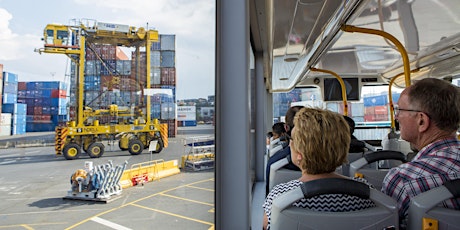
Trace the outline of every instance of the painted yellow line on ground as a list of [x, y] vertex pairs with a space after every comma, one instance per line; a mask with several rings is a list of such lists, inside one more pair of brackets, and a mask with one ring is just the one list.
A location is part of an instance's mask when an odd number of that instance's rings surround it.
[[22, 227], [26, 229], [32, 230], [34, 229], [33, 226], [39, 226], [56, 225], [62, 225], [67, 223], [65, 222], [51, 222], [49, 223], [45, 223], [29, 224], [25, 224], [11, 225], [7, 225], [1, 226], [0, 224], [0, 229], [9, 229], [13, 228]]
[[195, 203], [202, 204], [210, 206], [214, 206], [214, 204], [210, 203], [203, 202], [190, 199], [185, 198], [172, 195], [166, 194], [160, 194], [160, 195], [169, 197], [173, 198], [187, 201]]
[[130, 205], [145, 209], [161, 213], [177, 217], [184, 219], [190, 220], [196, 222], [205, 224], [210, 225], [214, 225], [214, 223], [212, 223], [193, 218], [180, 215], [173, 213], [168, 212], [157, 209], [152, 208], [136, 204], [132, 204]]
[[113, 229], [120, 230], [133, 230], [131, 229], [118, 224], [112, 222], [98, 217], [93, 217], [91, 220], [100, 224], [104, 225]]
[[0, 214], [0, 216], [5, 216], [22, 215], [40, 214], [52, 213], [56, 213], [71, 212], [84, 212], [97, 210], [99, 209], [81, 209], [77, 210], [68, 210], [50, 211], [32, 212], [28, 212], [14, 213], [10, 213]]
[[208, 191], [213, 192], [216, 190], [212, 189], [205, 188], [194, 186], [187, 186], [187, 187], [192, 188]]
[[110, 209], [83, 220], [65, 229], [68, 230], [72, 229], [78, 226], [91, 220], [92, 218], [101, 216], [102, 215], [109, 213], [122, 208], [133, 204], [155, 196], [163, 194], [163, 193], [171, 191], [191, 185], [202, 183], [208, 181], [212, 181], [215, 179], [214, 178], [208, 179], [207, 179], [199, 181], [184, 185], [179, 186], [156, 193], [150, 195], [131, 202], [127, 203], [115, 208]]

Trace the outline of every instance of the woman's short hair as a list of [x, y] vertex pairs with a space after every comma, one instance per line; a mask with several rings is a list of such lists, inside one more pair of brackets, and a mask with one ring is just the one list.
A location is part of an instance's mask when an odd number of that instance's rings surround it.
[[343, 116], [337, 113], [327, 110], [312, 108], [302, 108], [296, 115], [294, 119], [295, 130], [292, 134], [294, 150], [302, 155], [302, 160], [299, 166], [310, 174], [316, 174], [329, 173], [335, 171], [337, 167], [341, 165], [347, 161], [347, 156], [350, 143], [350, 136], [349, 127]]

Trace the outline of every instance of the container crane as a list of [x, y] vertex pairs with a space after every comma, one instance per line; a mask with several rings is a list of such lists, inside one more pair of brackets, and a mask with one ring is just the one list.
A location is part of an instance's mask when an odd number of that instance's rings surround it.
[[[133, 155], [139, 155], [145, 148], [154, 149], [153, 153], [159, 153], [168, 144], [167, 133], [167, 125], [159, 123], [158, 119], [151, 119], [151, 110], [150, 97], [147, 96], [144, 104], [144, 95], [140, 95], [140, 103], [130, 109], [122, 108], [115, 104], [106, 105], [107, 109], [94, 109], [84, 104], [85, 54], [94, 45], [110, 45], [128, 47], [134, 47], [136, 54], [135, 67], [145, 64], [146, 68], [146, 82], [145, 87], [139, 86], [141, 92], [150, 88], [150, 54], [152, 42], [158, 42], [158, 30], [147, 30], [126, 25], [98, 22], [91, 20], [77, 22], [73, 25], [48, 24], [44, 30], [44, 47], [35, 51], [40, 53], [63, 54], [67, 55], [77, 66], [76, 75], [76, 116], [64, 126], [56, 127], [56, 142], [55, 149], [57, 155], [62, 155], [69, 160], [78, 158], [83, 149], [91, 158], [97, 158], [102, 156], [105, 148], [104, 141], [118, 140], [120, 150], [127, 150]], [[146, 58], [145, 63], [141, 62], [139, 56], [141, 47], [145, 47]], [[101, 123], [99, 117], [105, 115], [114, 118], [109, 122]], [[119, 84], [119, 78], [114, 77], [111, 84]], [[98, 56], [102, 63], [105, 62]]]

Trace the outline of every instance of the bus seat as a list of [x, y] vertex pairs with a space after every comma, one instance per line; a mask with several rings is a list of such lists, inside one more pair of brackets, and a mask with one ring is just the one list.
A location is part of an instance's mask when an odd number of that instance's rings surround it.
[[[388, 172], [389, 168], [380, 168], [377, 166], [373, 168], [362, 168], [365, 166], [378, 161], [387, 160], [396, 160], [403, 163], [407, 162], [406, 157], [404, 153], [398, 151], [386, 150], [382, 150], [380, 151], [368, 152], [363, 155], [363, 157], [355, 161], [350, 164], [349, 173], [349, 177], [355, 177], [357, 173], [364, 176], [364, 178], [378, 190], [380, 190], [382, 186], [383, 180]], [[395, 165], [394, 163], [390, 165]]]
[[408, 229], [411, 230], [428, 229], [427, 226], [435, 227], [436, 225], [440, 230], [447, 229], [460, 229], [460, 210], [449, 209], [441, 206], [436, 206], [446, 199], [455, 198], [460, 198], [460, 179], [453, 180], [446, 181], [443, 185], [420, 194], [411, 199], [411, 201], [408, 212]]
[[[271, 219], [271, 229], [275, 230], [282, 229], [385, 229], [398, 228], [398, 218], [397, 205], [395, 200], [379, 191], [370, 188], [365, 184], [350, 179], [334, 178], [326, 178], [303, 183], [300, 187], [287, 192], [280, 195], [273, 200]], [[304, 197], [309, 198], [324, 194], [346, 194], [360, 197], [366, 199], [371, 199], [377, 206], [359, 211], [345, 212], [321, 212], [292, 206], [292, 203]]]
[[274, 186], [278, 184], [287, 182], [301, 177], [301, 171], [300, 171], [285, 169], [283, 167], [291, 162], [291, 156], [289, 155], [285, 157], [287, 158], [283, 158], [276, 162], [271, 165], [270, 170], [269, 186], [269, 190], [267, 191], [271, 191]]

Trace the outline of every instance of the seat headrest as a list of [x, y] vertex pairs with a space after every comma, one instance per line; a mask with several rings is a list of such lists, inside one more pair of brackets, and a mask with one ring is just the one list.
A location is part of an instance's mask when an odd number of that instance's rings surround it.
[[355, 196], [365, 199], [369, 199], [370, 194], [370, 190], [369, 186], [363, 183], [354, 180], [342, 178], [324, 178], [326, 179], [321, 179], [305, 182], [301, 186], [301, 188], [305, 198], [309, 198], [320, 195], [327, 194], [344, 194], [348, 195]]
[[399, 160], [403, 162], [404, 163], [408, 162], [404, 153], [398, 151], [386, 150], [381, 150], [379, 151], [371, 152], [364, 154], [363, 158], [364, 157], [368, 163], [372, 163], [381, 160]]
[[452, 193], [455, 198], [459, 198], [460, 196], [460, 179], [455, 179], [457, 180], [446, 181], [443, 185]]

